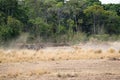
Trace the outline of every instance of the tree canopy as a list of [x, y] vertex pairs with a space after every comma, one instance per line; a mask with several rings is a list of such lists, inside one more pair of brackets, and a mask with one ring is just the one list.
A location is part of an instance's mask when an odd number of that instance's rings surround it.
[[29, 33], [33, 38], [37, 37], [41, 37], [45, 39], [51, 38], [55, 38], [62, 35], [69, 35], [71, 36], [79, 32], [91, 35], [94, 34], [114, 34], [119, 35], [120, 33], [120, 4], [100, 4], [102, 3], [98, 0], [71, 0], [66, 2], [68, 3], [64, 3], [64, 0], [0, 0], [0, 41], [5, 41], [14, 38], [18, 36], [22, 33], [25, 32]]

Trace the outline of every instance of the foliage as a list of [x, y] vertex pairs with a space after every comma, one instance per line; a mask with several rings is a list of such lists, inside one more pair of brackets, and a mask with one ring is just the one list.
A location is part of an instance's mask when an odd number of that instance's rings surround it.
[[[72, 38], [81, 39], [82, 33], [88, 36], [88, 37], [91, 35], [102, 35], [106, 34], [111, 35], [119, 35], [120, 33], [120, 14], [119, 9], [120, 4], [100, 4], [102, 3], [98, 0], [71, 0], [64, 3], [64, 0], [0, 0], [0, 40], [2, 41], [6, 41], [13, 38], [17, 37], [20, 34], [24, 32], [26, 32], [30, 34], [30, 36], [33, 36], [29, 39], [43, 38], [43, 40], [52, 39], [56, 42], [60, 42], [58, 40], [65, 42], [65, 40], [68, 41], [72, 41]], [[80, 38], [75, 38], [80, 36], [78, 35], [81, 35], [80, 37]]]
[[13, 18], [9, 16], [7, 20], [7, 25], [1, 25], [0, 28], [0, 40], [3, 41], [8, 41], [9, 39], [17, 37], [21, 32], [22, 24], [21, 22], [20, 24], [20, 21]]

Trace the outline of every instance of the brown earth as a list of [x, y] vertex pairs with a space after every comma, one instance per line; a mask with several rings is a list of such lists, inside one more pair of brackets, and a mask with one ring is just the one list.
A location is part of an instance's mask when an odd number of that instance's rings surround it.
[[42, 61], [31, 63], [26, 62], [16, 63], [4, 63], [0, 64], [0, 80], [120, 80], [120, 61], [118, 60], [67, 60], [63, 61]]

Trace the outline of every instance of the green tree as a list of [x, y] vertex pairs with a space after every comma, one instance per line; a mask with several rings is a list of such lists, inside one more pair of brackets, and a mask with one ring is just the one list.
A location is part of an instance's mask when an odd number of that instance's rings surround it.
[[3, 41], [7, 41], [18, 36], [19, 34], [20, 36], [21, 30], [22, 26], [23, 27], [21, 22], [20, 21], [13, 18], [9, 16], [7, 20], [7, 25], [0, 25], [0, 40]]
[[120, 17], [120, 4], [105, 4], [103, 5], [105, 9], [106, 10], [113, 11], [117, 13], [117, 15], [119, 15]]
[[116, 12], [111, 11], [107, 11], [106, 13], [108, 16], [107, 21], [106, 19], [105, 26], [106, 26], [105, 29], [106, 33], [111, 34], [120, 34], [120, 16], [118, 16]]
[[22, 7], [23, 6], [18, 4], [18, 0], [0, 0], [0, 13], [1, 11], [4, 15], [4, 16], [6, 19], [5, 19], [7, 23], [7, 19], [8, 16], [12, 16], [12, 17], [17, 19], [23, 22], [25, 22], [26, 19], [27, 21], [27, 16], [25, 12], [22, 8]]
[[90, 24], [92, 29], [92, 33], [95, 34], [99, 33], [100, 29], [100, 28], [102, 25], [100, 24], [104, 24], [102, 22], [104, 21], [105, 13], [105, 11], [102, 6], [98, 5], [92, 5], [94, 6], [89, 6], [88, 8], [84, 10], [84, 12], [89, 19], [88, 20], [88, 24]]
[[32, 33], [37, 37], [39, 36], [44, 37], [46, 38], [50, 36], [51, 32], [49, 31], [51, 31], [49, 25], [48, 24], [44, 22], [44, 20], [40, 18], [37, 18], [29, 21], [35, 25], [32, 29]]

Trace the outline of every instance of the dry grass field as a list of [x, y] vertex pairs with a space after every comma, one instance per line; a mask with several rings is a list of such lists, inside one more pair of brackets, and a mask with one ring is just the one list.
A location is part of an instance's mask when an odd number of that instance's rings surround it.
[[0, 80], [120, 80], [120, 43], [116, 42], [117, 43], [102, 43], [100, 44], [94, 43], [95, 44], [91, 43], [81, 44], [72, 46], [52, 47], [48, 47], [38, 50], [18, 49], [0, 49]]

